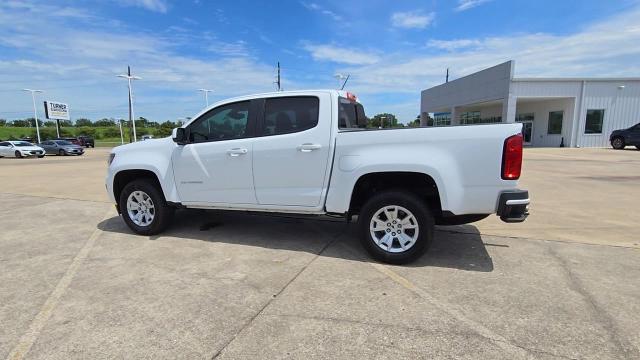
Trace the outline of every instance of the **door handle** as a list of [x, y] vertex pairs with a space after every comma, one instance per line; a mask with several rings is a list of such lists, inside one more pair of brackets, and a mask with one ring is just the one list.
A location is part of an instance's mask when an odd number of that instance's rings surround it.
[[227, 150], [227, 154], [230, 156], [235, 157], [242, 155], [244, 155], [248, 153], [248, 150], [245, 148], [235, 148]]
[[305, 143], [303, 144], [298, 146], [297, 149], [302, 152], [309, 152], [323, 148], [321, 147], [323, 146], [319, 144]]

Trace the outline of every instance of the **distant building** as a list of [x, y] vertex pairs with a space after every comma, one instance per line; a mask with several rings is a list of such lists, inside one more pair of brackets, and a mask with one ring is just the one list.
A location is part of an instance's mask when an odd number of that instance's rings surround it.
[[[421, 126], [439, 126], [481, 124], [507, 122], [518, 122], [523, 124], [523, 134], [527, 145], [543, 147], [558, 147], [563, 140], [566, 147], [604, 147], [609, 145], [609, 135], [613, 130], [630, 127], [640, 121], [640, 78], [513, 78], [514, 62], [510, 61], [423, 91], [421, 95]], [[428, 113], [433, 113], [433, 121], [426, 122]]]

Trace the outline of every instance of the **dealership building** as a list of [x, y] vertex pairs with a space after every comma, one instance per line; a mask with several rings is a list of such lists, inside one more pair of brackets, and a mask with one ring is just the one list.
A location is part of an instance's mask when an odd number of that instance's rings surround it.
[[538, 147], [557, 147], [562, 144], [568, 147], [604, 147], [609, 145], [609, 135], [613, 130], [627, 128], [640, 122], [640, 78], [514, 78], [514, 61], [510, 61], [422, 91], [421, 96], [421, 125], [426, 126], [440, 126], [522, 122], [525, 144]]

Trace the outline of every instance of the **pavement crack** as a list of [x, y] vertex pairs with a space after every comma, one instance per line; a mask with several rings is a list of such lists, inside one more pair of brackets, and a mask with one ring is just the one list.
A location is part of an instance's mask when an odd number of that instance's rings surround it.
[[600, 305], [593, 295], [586, 289], [582, 281], [570, 267], [568, 261], [557, 252], [552, 247], [548, 246], [547, 251], [560, 265], [565, 274], [569, 284], [569, 288], [582, 297], [589, 308], [593, 318], [599, 322], [608, 335], [611, 343], [615, 345], [618, 351], [623, 354], [625, 358], [640, 358], [640, 353], [634, 345], [625, 339], [618, 329], [615, 319], [610, 315], [604, 307]]
[[275, 294], [269, 298], [267, 302], [251, 317], [241, 327], [219, 350], [215, 352], [211, 359], [217, 359], [232, 342], [239, 336], [253, 323], [255, 319], [263, 313], [267, 307], [285, 291], [308, 267], [317, 259], [339, 238], [346, 232], [342, 231], [329, 239], [325, 245], [321, 248], [319, 252], [312, 257], [312, 258]]

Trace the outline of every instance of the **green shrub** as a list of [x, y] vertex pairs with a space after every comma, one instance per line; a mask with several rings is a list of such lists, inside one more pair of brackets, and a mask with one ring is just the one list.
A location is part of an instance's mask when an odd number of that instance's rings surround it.
[[120, 131], [118, 127], [109, 127], [107, 128], [102, 130], [102, 134], [101, 132], [102, 137], [107, 138], [119, 138], [120, 136]]
[[82, 127], [76, 128], [76, 133], [78, 136], [82, 135], [97, 138], [97, 133], [96, 129], [91, 127], [84, 126]]

